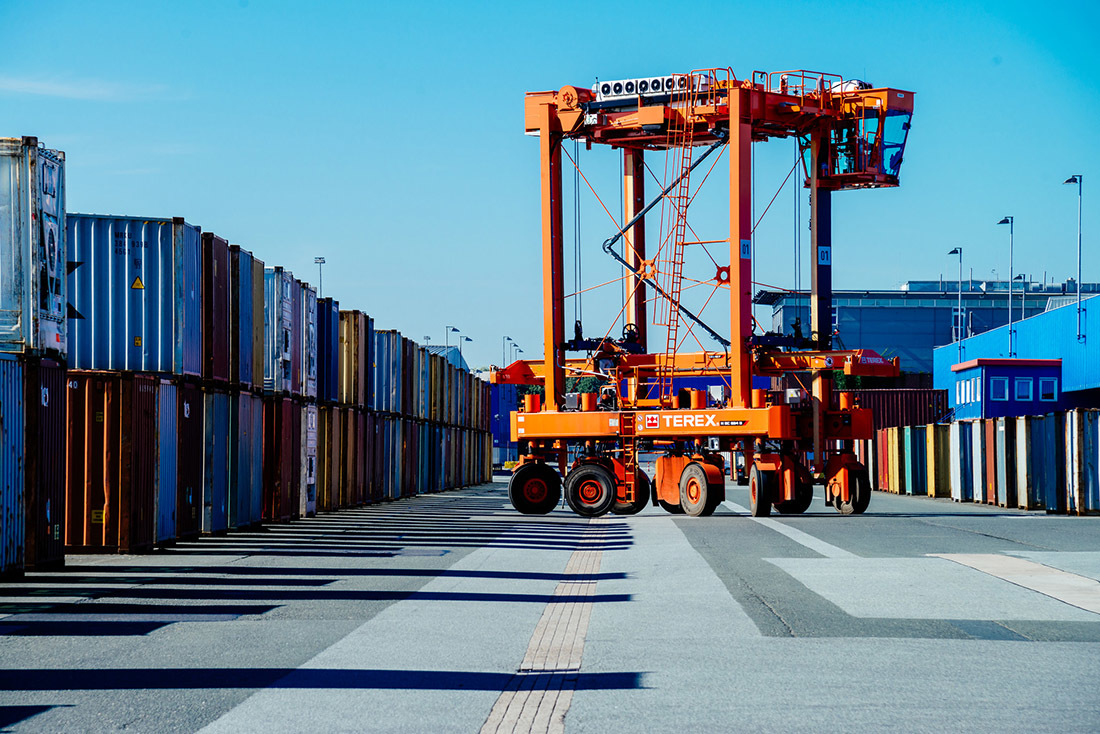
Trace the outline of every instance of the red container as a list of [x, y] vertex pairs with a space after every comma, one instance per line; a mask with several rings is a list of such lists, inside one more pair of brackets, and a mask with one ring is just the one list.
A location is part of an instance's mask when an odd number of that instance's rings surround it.
[[204, 397], [201, 387], [196, 383], [181, 381], [177, 386], [177, 496], [176, 530], [178, 539], [196, 538], [201, 532], [203, 489], [203, 464], [205, 456], [204, 431]]
[[65, 530], [66, 546], [76, 550], [131, 553], [151, 549], [155, 538], [155, 503], [157, 467], [157, 409], [158, 377], [131, 373], [70, 372], [67, 381], [68, 441], [66, 495], [67, 521]]
[[985, 488], [984, 503], [997, 505], [997, 440], [996, 419], [982, 419], [982, 429], [985, 433], [985, 455], [984, 459], [986, 468], [985, 479]]
[[202, 377], [222, 382], [229, 380], [229, 341], [231, 331], [229, 301], [229, 246], [227, 241], [209, 232], [203, 232], [202, 237], [202, 304], [203, 360]]
[[25, 569], [40, 570], [64, 565], [66, 472], [66, 370], [59, 361], [29, 356], [24, 359], [25, 411], [25, 498], [26, 506]]
[[[872, 409], [875, 429], [906, 426], [925, 425], [937, 422], [948, 413], [947, 391], [931, 389], [864, 389], [862, 390], [846, 390], [862, 408]], [[839, 391], [833, 391], [831, 397], [831, 408], [835, 410], [839, 409]]]
[[301, 475], [301, 407], [293, 399], [283, 396], [273, 396], [264, 398], [264, 489], [263, 520], [287, 522], [299, 514]]

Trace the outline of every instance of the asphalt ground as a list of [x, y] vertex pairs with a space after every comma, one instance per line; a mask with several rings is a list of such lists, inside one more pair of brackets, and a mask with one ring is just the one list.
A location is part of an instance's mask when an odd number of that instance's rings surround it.
[[499, 483], [187, 542], [144, 556], [70, 556], [64, 571], [28, 574], [21, 582], [0, 584], [0, 730], [37, 732], [526, 731], [1100, 731], [1100, 518], [1063, 517], [875, 493], [867, 515], [842, 517], [818, 499], [806, 515], [750, 519], [747, 490], [734, 486], [713, 518], [686, 518], [651, 508], [634, 517], [579, 518], [564, 508], [542, 517], [518, 516]]

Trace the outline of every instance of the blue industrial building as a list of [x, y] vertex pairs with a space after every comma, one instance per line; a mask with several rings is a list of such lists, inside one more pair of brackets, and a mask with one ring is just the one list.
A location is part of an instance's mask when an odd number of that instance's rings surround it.
[[[959, 311], [959, 282], [953, 281], [909, 281], [898, 291], [834, 291], [832, 320], [834, 331], [834, 345], [839, 348], [870, 348], [887, 357], [900, 357], [903, 372], [933, 373], [933, 349], [956, 341], [959, 336], [975, 336], [1008, 323], [1008, 281], [986, 281], [964, 280], [962, 284], [962, 307]], [[799, 331], [808, 338], [810, 325], [809, 295], [804, 292], [762, 290], [753, 298], [756, 304], [773, 306], [771, 331], [789, 335]], [[1052, 303], [1075, 297], [1076, 282], [1069, 280], [1058, 285], [1018, 281], [1014, 284], [1012, 300], [1014, 319], [1033, 317], [1045, 312]], [[1100, 284], [1088, 283], [1082, 285], [1082, 293], [1100, 293]]]
[[[1081, 301], [1081, 332], [1079, 337], [1076, 299], [1059, 299], [1061, 305], [1013, 324], [1011, 336], [1007, 325], [934, 349], [934, 385], [948, 391], [949, 403], [958, 418], [1038, 414], [1079, 407], [1100, 407], [1100, 298], [1088, 297]], [[1051, 363], [1058, 361], [1056, 370]]]

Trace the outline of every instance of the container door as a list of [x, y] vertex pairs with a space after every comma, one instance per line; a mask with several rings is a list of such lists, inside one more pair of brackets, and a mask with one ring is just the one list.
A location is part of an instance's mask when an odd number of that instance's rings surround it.
[[25, 479], [23, 462], [16, 458], [24, 456], [24, 382], [22, 365], [13, 357], [4, 354], [0, 359], [0, 453], [4, 458], [0, 463], [0, 573], [18, 572], [24, 569], [25, 532], [27, 520], [24, 501]]
[[158, 461], [157, 484], [157, 520], [156, 543], [165, 543], [176, 539], [177, 487], [177, 392], [175, 383], [162, 379], [159, 387], [158, 402], [157, 456]]

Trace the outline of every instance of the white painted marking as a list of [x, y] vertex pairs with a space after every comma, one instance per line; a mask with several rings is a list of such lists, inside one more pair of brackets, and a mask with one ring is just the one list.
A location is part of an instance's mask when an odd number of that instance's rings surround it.
[[839, 547], [826, 542], [795, 528], [769, 518], [760, 518], [752, 517], [750, 510], [727, 499], [722, 504], [737, 514], [746, 516], [758, 523], [763, 525], [828, 558], [839, 559], [858, 558], [859, 556]]
[[1100, 585], [1098, 581], [1020, 558], [996, 554], [929, 554], [963, 565], [1053, 598], [1084, 610], [1100, 614]]

